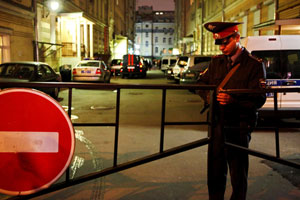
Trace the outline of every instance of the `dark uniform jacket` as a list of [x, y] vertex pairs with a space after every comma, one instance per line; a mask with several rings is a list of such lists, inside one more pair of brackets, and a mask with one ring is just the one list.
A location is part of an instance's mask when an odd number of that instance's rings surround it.
[[[223, 88], [224, 89], [261, 89], [261, 83], [265, 81], [266, 75], [265, 69], [263, 63], [251, 55], [244, 47], [242, 51], [231, 68], [237, 64], [240, 63], [239, 67], [236, 71], [231, 77]], [[234, 99], [234, 103], [229, 104], [224, 106], [224, 115], [225, 119], [232, 120], [237, 122], [242, 119], [250, 120], [256, 120], [256, 113], [258, 108], [262, 107], [265, 102], [266, 98], [266, 94], [230, 94]], [[228, 61], [227, 56], [221, 55], [212, 58], [211, 62], [206, 72], [199, 77], [198, 83], [208, 85], [214, 85], [218, 86], [226, 76], [230, 69], [227, 68]], [[216, 116], [218, 114], [220, 106], [219, 104], [216, 110]]]

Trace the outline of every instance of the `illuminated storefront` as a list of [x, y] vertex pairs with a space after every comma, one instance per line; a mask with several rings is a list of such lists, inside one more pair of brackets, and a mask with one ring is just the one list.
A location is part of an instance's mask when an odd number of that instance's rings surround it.
[[78, 13], [63, 13], [59, 14], [58, 19], [58, 26], [60, 29], [59, 37], [63, 46], [62, 49], [62, 64], [70, 64], [64, 62], [73, 62], [71, 63], [77, 62], [83, 58], [90, 58], [94, 56], [93, 47], [93, 25], [95, 24], [84, 17], [82, 12]]

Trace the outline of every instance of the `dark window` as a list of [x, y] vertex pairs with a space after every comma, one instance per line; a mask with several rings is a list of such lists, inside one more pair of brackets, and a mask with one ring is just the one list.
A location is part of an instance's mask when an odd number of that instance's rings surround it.
[[267, 74], [267, 78], [272, 79], [285, 79], [296, 78], [300, 78], [300, 51], [298, 50], [286, 50], [282, 51], [276, 50], [278, 51], [254, 51], [251, 53], [259, 58], [261, 58], [265, 65]]
[[78, 63], [78, 67], [87, 67], [85, 66], [92, 67], [99, 67], [100, 63], [101, 62], [96, 62], [82, 61], [82, 63], [81, 61], [79, 65]]
[[1, 77], [14, 78], [23, 79], [27, 79], [27, 80], [31, 79], [34, 74], [34, 65], [15, 64], [8, 64], [6, 65], [1, 65]]
[[170, 65], [175, 65], [177, 60], [175, 59], [171, 59], [170, 61]]
[[163, 59], [162, 62], [162, 64], [168, 64], [168, 59]]
[[117, 59], [114, 59], [111, 61], [111, 65], [120, 65], [121, 61], [122, 60]]
[[39, 66], [38, 67], [38, 72], [37, 70], [39, 78], [43, 79], [44, 78], [48, 78], [54, 76], [54, 72], [50, 69], [51, 68], [45, 65], [41, 65]]

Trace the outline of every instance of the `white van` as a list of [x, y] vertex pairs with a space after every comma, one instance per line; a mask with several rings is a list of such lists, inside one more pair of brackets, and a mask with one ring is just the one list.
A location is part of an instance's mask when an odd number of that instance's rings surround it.
[[177, 56], [164, 56], [163, 58], [162, 56], [161, 63], [161, 69], [164, 73], [169, 67], [174, 67], [176, 63], [177, 59]]
[[199, 55], [188, 55], [186, 56], [180, 56], [177, 61], [175, 65], [172, 70], [172, 73], [168, 71], [168, 76], [170, 73], [173, 77], [175, 81], [175, 82], [179, 83], [180, 81], [181, 75], [183, 71], [189, 69], [187, 68], [192, 67], [197, 64], [202, 62], [206, 62], [211, 60], [211, 57]]
[[[262, 59], [265, 64], [267, 73], [267, 85], [273, 87], [278, 87], [280, 88], [300, 86], [300, 35], [276, 35], [274, 36], [250, 36], [242, 40], [242, 45], [250, 51], [252, 55]], [[300, 118], [300, 93], [278, 93], [278, 109], [282, 118], [293, 117]], [[267, 110], [274, 109], [273, 94], [267, 94], [267, 101], [261, 110], [260, 114], [264, 115], [273, 114]]]

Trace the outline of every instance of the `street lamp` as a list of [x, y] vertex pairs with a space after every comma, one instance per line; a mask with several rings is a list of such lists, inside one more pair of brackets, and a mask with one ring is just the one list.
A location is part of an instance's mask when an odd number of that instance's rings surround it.
[[50, 8], [52, 11], [56, 11], [59, 7], [59, 2], [55, 1], [51, 1], [50, 4]]
[[47, 6], [50, 10], [50, 11], [54, 12], [58, 12], [61, 6], [61, 4], [60, 0], [48, 0], [47, 2]]
[[39, 55], [38, 40], [38, 27], [37, 22], [38, 24], [37, 15], [37, 0], [33, 0], [33, 4], [34, 16], [34, 30], [35, 38], [34, 42], [35, 56], [34, 54], [35, 58], [34, 60], [36, 61], [39, 61]]
[[[56, 42], [56, 19], [57, 13], [61, 10], [62, 4], [61, 0], [48, 0], [47, 2], [47, 6], [50, 11], [50, 43], [55, 44]], [[56, 50], [56, 46], [51, 45], [51, 50]]]

